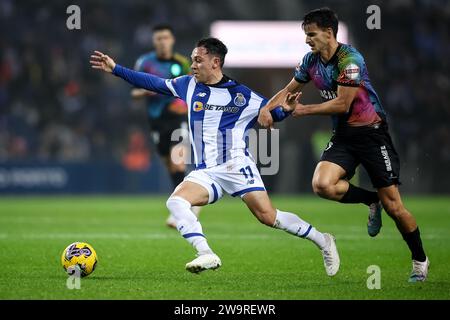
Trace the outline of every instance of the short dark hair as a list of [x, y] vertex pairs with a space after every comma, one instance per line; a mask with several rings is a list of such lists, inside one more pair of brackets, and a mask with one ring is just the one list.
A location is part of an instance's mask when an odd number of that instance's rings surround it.
[[221, 68], [223, 67], [225, 59], [226, 53], [227, 55], [228, 50], [224, 43], [218, 39], [216, 38], [203, 38], [197, 42], [196, 47], [202, 47], [206, 48], [209, 54], [218, 56], [220, 59], [220, 64]]
[[153, 26], [152, 31], [153, 32], [154, 32], [166, 30], [170, 31], [173, 35], [174, 33], [174, 31], [172, 26], [168, 24], [160, 24]]
[[308, 25], [315, 23], [320, 28], [332, 28], [335, 39], [337, 37], [338, 27], [338, 17], [336, 13], [326, 6], [322, 8], [316, 9], [309, 12], [304, 16], [302, 24], [303, 30], [307, 24]]

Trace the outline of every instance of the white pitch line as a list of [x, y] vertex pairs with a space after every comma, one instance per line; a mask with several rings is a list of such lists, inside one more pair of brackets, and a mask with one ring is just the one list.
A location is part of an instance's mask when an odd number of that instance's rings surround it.
[[[182, 238], [181, 236], [174, 232], [173, 234], [165, 233], [131, 234], [133, 233], [46, 233], [24, 234], [4, 233], [0, 234], [0, 240], [7, 240], [11, 239], [18, 240], [34, 240], [57, 239], [71, 239], [75, 238], [80, 239], [109, 239], [132, 240], [161, 240]], [[238, 234], [233, 234], [213, 234], [207, 235], [209, 239], [235, 239], [250, 240], [273, 239], [282, 240], [283, 236], [279, 234], [277, 235], [255, 234], [248, 233]], [[341, 235], [338, 233], [335, 235], [338, 241], [341, 240], [357, 240], [372, 239], [367, 235], [351, 235], [347, 234]], [[449, 239], [450, 236], [445, 234], [428, 234], [422, 235], [422, 239], [430, 240], [441, 239]], [[396, 234], [388, 234], [386, 235], [380, 235], [375, 239], [380, 240], [401, 240], [401, 236]], [[292, 235], [290, 239], [294, 239]]]

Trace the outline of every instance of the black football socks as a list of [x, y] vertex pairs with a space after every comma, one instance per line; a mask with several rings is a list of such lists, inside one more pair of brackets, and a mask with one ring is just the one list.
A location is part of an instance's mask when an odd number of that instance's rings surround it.
[[339, 201], [339, 202], [344, 203], [363, 203], [369, 206], [370, 204], [378, 202], [379, 200], [377, 192], [371, 191], [366, 190], [359, 187], [357, 187], [349, 183], [349, 187], [347, 191], [344, 195]]
[[403, 238], [407, 244], [412, 254], [412, 259], [418, 261], [423, 262], [426, 260], [426, 256], [422, 245], [419, 228], [417, 227], [415, 230], [409, 233], [402, 233]]

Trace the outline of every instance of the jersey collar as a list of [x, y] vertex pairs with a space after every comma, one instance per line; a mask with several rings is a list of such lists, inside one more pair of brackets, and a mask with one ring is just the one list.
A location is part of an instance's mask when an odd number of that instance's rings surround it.
[[325, 66], [327, 66], [331, 63], [332, 63], [337, 59], [337, 55], [340, 50], [342, 46], [342, 44], [340, 43], [338, 43], [338, 47], [336, 49], [335, 53], [333, 55], [325, 64], [321, 58], [319, 53], [319, 59], [321, 63]]
[[231, 85], [231, 86], [236, 85], [236, 81], [235, 81], [227, 76], [225, 75], [224, 74], [222, 78], [218, 83], [212, 84], [205, 84], [206, 86], [213, 87], [227, 87]]

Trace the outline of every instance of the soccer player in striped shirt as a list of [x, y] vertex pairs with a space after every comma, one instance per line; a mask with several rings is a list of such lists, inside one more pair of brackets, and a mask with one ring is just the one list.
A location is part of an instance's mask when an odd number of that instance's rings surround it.
[[[247, 149], [246, 138], [249, 129], [255, 124], [261, 107], [267, 103], [266, 99], [250, 89], [223, 74], [222, 69], [227, 51], [226, 46], [217, 38], [206, 38], [198, 42], [191, 55], [192, 62], [191, 69], [193, 75], [187, 75], [171, 79], [165, 79], [149, 74], [137, 72], [123, 67], [115, 63], [109, 56], [97, 51], [91, 57], [92, 67], [111, 73], [122, 78], [135, 86], [163, 94], [177, 97], [187, 102], [190, 141], [193, 152], [195, 168], [174, 191], [167, 201], [167, 207], [177, 220], [177, 228], [180, 233], [197, 251], [197, 258], [186, 264], [186, 270], [196, 273], [210, 269], [215, 269], [221, 266], [221, 260], [209, 246], [199, 221], [189, 208], [193, 206], [203, 206], [218, 201], [225, 191], [232, 196], [239, 196], [259, 221], [268, 226], [283, 230], [298, 237], [311, 240], [321, 251], [326, 272], [331, 277], [339, 271], [340, 261], [334, 238], [331, 234], [321, 232], [295, 214], [275, 209], [271, 202], [255, 163]], [[280, 121], [289, 115], [280, 106], [270, 112], [276, 121]]]

